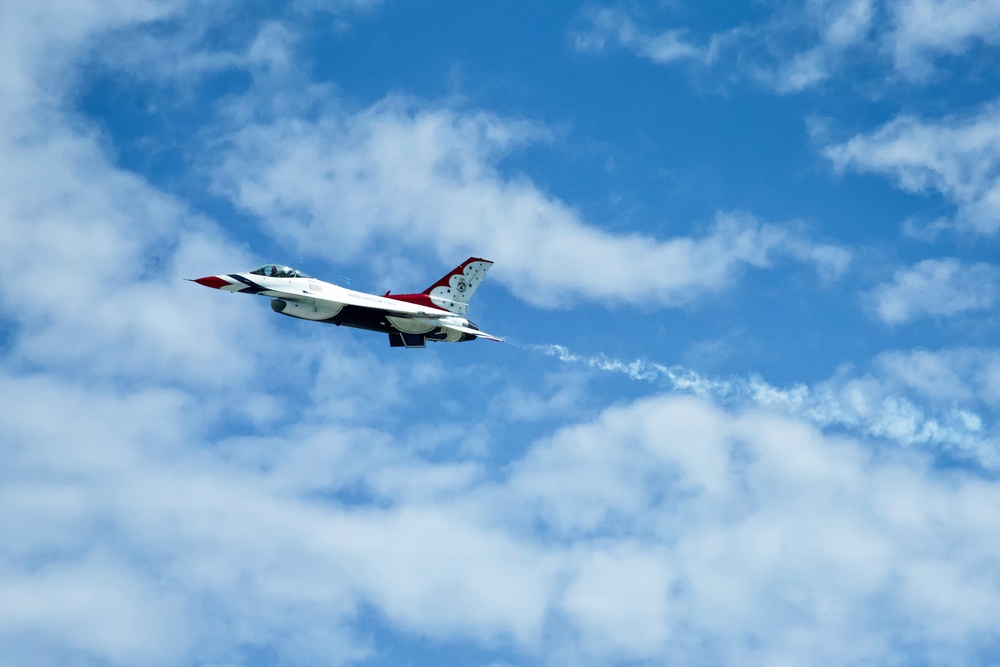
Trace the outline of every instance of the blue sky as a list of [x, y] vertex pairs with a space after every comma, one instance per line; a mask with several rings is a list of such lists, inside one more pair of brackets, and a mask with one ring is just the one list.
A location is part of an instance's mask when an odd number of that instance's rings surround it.
[[[1000, 485], [1000, 262], [1000, 3], [990, 0], [483, 3], [310, 0], [284, 2], [7, 2], [0, 9], [0, 264], [7, 287], [0, 300], [0, 661], [5, 665], [113, 666], [404, 665], [992, 665], [1000, 661]], [[181, 280], [279, 262], [360, 291], [420, 291], [470, 255], [496, 261], [470, 308], [472, 321], [508, 340], [394, 350], [381, 335], [277, 317], [263, 300], [223, 294]]]

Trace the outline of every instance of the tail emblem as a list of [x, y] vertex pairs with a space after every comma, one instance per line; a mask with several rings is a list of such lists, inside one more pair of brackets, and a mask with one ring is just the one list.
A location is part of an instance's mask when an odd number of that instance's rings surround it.
[[468, 260], [438, 281], [424, 292], [435, 305], [461, 315], [467, 314], [469, 300], [493, 263], [491, 261], [473, 257]]

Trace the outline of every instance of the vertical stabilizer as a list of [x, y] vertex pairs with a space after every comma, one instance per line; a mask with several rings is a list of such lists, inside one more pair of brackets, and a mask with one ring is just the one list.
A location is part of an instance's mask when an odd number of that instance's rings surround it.
[[492, 265], [492, 261], [474, 257], [467, 260], [424, 291], [435, 305], [461, 315], [467, 314], [470, 299]]

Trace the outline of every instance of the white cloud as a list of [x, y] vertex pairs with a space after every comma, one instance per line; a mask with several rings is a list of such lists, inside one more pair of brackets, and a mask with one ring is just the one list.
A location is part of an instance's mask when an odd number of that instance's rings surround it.
[[879, 355], [875, 363], [881, 382], [889, 392], [914, 391], [924, 398], [940, 404], [958, 403], [966, 405], [980, 403], [993, 407], [1000, 407], [1000, 350], [984, 348], [958, 348], [934, 351], [919, 349], [906, 352], [887, 352]]
[[[336, 560], [346, 560], [344, 573], [365, 598], [402, 628], [441, 637], [459, 635], [489, 642], [498, 639], [513, 640], [523, 646], [537, 646], [542, 640], [541, 632], [558, 570], [557, 558], [523, 540], [454, 513], [426, 507], [405, 507], [382, 514], [362, 511], [344, 518], [342, 525], [327, 534], [326, 545]], [[455, 505], [461, 508], [461, 497]]]
[[877, 363], [886, 374], [906, 387], [910, 388], [936, 401], [960, 401], [966, 404], [972, 397], [972, 393], [964, 380], [963, 375], [951, 360], [956, 354], [935, 353], [924, 350], [916, 350], [908, 353], [894, 352], [884, 353], [877, 359]]
[[9, 28], [18, 32], [18, 39], [55, 40], [63, 61], [43, 50], [28, 47], [15, 62], [25, 76], [46, 86], [4, 92], [17, 103], [9, 107], [0, 141], [6, 167], [0, 174], [0, 279], [20, 286], [30, 276], [32, 289], [4, 290], [0, 303], [14, 329], [10, 341], [19, 363], [30, 368], [74, 367], [83, 374], [142, 382], [170, 377], [209, 384], [244, 375], [249, 369], [231, 343], [208, 322], [237, 324], [238, 311], [210, 300], [204, 291], [181, 280], [200, 276], [219, 266], [247, 264], [247, 254], [225, 243], [215, 223], [190, 214], [183, 205], [137, 177], [112, 166], [97, 130], [65, 112], [57, 92], [66, 93], [73, 86], [72, 49], [85, 49], [91, 34], [157, 18], [167, 11], [167, 5], [72, 3], [69, 8], [53, 5], [10, 14]]
[[677, 619], [672, 617], [670, 606], [670, 586], [676, 573], [670, 570], [668, 549], [650, 549], [623, 542], [607, 550], [591, 548], [581, 549], [581, 560], [563, 594], [562, 608], [577, 627], [580, 643], [586, 652], [618, 659], [624, 657], [649, 659], [662, 655]]
[[[1000, 527], [984, 508], [965, 525], [959, 508], [998, 493], [994, 484], [975, 480], [958, 493], [946, 481], [934, 481], [905, 458], [872, 462], [865, 450], [849, 440], [825, 437], [801, 423], [754, 411], [736, 415], [721, 413], [704, 400], [658, 397], [608, 410], [592, 423], [573, 426], [540, 443], [514, 469], [511, 481], [516, 500], [504, 506], [509, 510], [522, 508], [524, 522], [543, 521], [568, 543], [590, 552], [567, 588], [561, 605], [578, 623], [593, 651], [648, 656], [685, 664], [747, 663], [796, 664], [806, 658], [827, 664], [901, 660], [894, 645], [901, 636], [944, 643], [961, 653], [989, 639], [993, 632], [980, 613], [1000, 596], [992, 566], [978, 564], [995, 549], [976, 537], [973, 553], [962, 554], [966, 539], [981, 530], [994, 535]], [[633, 603], [609, 593], [603, 605], [590, 604], [597, 590], [630, 591], [642, 581], [648, 584]], [[927, 531], [941, 519], [959, 531], [939, 543]], [[951, 604], [964, 590], [976, 603], [964, 611]], [[941, 568], [940, 578], [920, 578], [922, 567]], [[935, 625], [942, 615], [952, 613], [957, 622]], [[635, 617], [638, 603], [646, 614]]]
[[1000, 44], [1000, 3], [995, 0], [902, 0], [887, 5], [892, 15], [891, 22], [892, 28], [885, 38], [886, 48], [892, 55], [895, 68], [909, 78], [918, 79], [928, 76], [932, 72], [935, 58], [941, 55], [955, 55], [963, 53], [977, 43], [993, 46]]
[[819, 8], [818, 14], [822, 17], [824, 41], [832, 46], [845, 47], [857, 44], [865, 39], [872, 27], [878, 3], [873, 0], [848, 0], [843, 2], [831, 1], [810, 3], [813, 8]]
[[576, 49], [587, 52], [603, 52], [611, 42], [633, 51], [639, 56], [659, 64], [665, 64], [677, 61], [692, 60], [707, 62], [711, 57], [711, 48], [693, 45], [682, 30], [669, 30], [655, 34], [644, 30], [624, 11], [611, 8], [591, 8], [584, 11], [585, 18], [590, 24], [587, 30], [574, 32], [570, 35]]
[[964, 117], [952, 117], [937, 121], [926, 121], [907, 115], [900, 116], [872, 133], [856, 136], [844, 143], [827, 147], [824, 152], [839, 170], [850, 170], [887, 176], [908, 192], [921, 193], [931, 190], [939, 192], [957, 206], [959, 223], [979, 233], [992, 234], [1000, 232], [1000, 181], [997, 174], [1000, 169], [1000, 103], [994, 102], [983, 106], [975, 114]]
[[543, 378], [542, 382], [528, 390], [515, 387], [507, 388], [495, 401], [493, 410], [503, 414], [506, 419], [518, 421], [531, 421], [545, 419], [564, 419], [568, 415], [577, 415], [587, 400], [584, 378], [576, 373], [560, 373]]
[[4, 104], [0, 111], [10, 131], [19, 127], [10, 125], [9, 113], [37, 112], [42, 111], [34, 105], [41, 100], [56, 104], [69, 86], [73, 86], [72, 71], [79, 48], [89, 40], [102, 33], [167, 16], [182, 5], [182, 1], [158, 0], [112, 0], [105, 2], [90, 0], [53, 2], [41, 4], [17, 0], [0, 6], [0, 88], [4, 95]]
[[282, 237], [296, 239], [303, 251], [344, 260], [370, 253], [378, 241], [389, 240], [398, 250], [431, 246], [444, 263], [471, 255], [487, 256], [498, 263], [493, 275], [525, 299], [540, 305], [558, 305], [580, 299], [683, 304], [729, 286], [743, 268], [767, 268], [776, 257], [789, 256], [815, 265], [825, 278], [843, 272], [850, 255], [840, 247], [812, 243], [777, 225], [761, 224], [747, 214], [721, 214], [705, 235], [661, 240], [638, 234], [613, 235], [585, 223], [571, 207], [543, 192], [523, 176], [502, 176], [497, 164], [516, 147], [548, 135], [544, 129], [528, 122], [507, 120], [482, 112], [463, 113], [444, 108], [422, 108], [406, 100], [390, 98], [362, 112], [349, 115], [324, 114], [318, 121], [288, 119], [245, 127], [231, 136], [215, 175], [219, 189]]
[[[38, 643], [64, 648], [63, 661], [68, 664], [80, 662], [79, 655], [100, 656], [119, 664], [138, 664], [165, 665], [174, 664], [184, 649], [185, 621], [177, 596], [158, 588], [155, 582], [135, 571], [125, 562], [99, 555], [85, 555], [79, 559], [43, 564], [37, 567], [0, 573], [0, 651], [8, 664], [30, 664], [39, 657], [15, 639], [16, 635], [33, 636]], [[149, 604], [150, 596], [158, 597], [160, 604]], [[29, 509], [33, 499], [28, 495]]]
[[[195, 534], [207, 521], [183, 509], [184, 503], [227, 497], [227, 510], [256, 505], [228, 487], [225, 478], [202, 476], [204, 433], [229, 421], [260, 425], [281, 416], [283, 378], [257, 388], [247, 381], [274, 360], [268, 340], [275, 320], [180, 279], [248, 263], [246, 253], [225, 239], [212, 221], [190, 215], [184, 206], [137, 177], [113, 167], [97, 133], [81, 119], [66, 112], [63, 97], [74, 82], [72, 64], [93, 35], [162, 16], [153, 5], [7, 3], [1, 30], [29, 46], [3, 62], [4, 120], [0, 141], [5, 167], [0, 174], [0, 274], [8, 284], [32, 288], [6, 290], [0, 299], [6, 330], [0, 385], [6, 400], [0, 410], [0, 446], [4, 457], [0, 571], [0, 651], [6, 664], [184, 664], [193, 653], [203, 658], [237, 659], [240, 645], [282, 637], [290, 655], [311, 650], [297, 644], [304, 636], [323, 647], [349, 660], [359, 653], [336, 625], [297, 630], [298, 611], [315, 612], [307, 585], [295, 585], [304, 592], [281, 596], [282, 578], [246, 581], [234, 551], [217, 558], [212, 546], [229, 517], [251, 527], [261, 516], [218, 515], [198, 557], [190, 558], [183, 545], [187, 537], [168, 528], [180, 515]], [[295, 370], [295, 354], [280, 354], [281, 370]], [[274, 606], [253, 609], [263, 589]], [[246, 557], [266, 569], [269, 561], [257, 553]]]
[[96, 372], [111, 359], [101, 353], [112, 346], [121, 352], [104, 370], [106, 375], [147, 378], [152, 374], [191, 377], [190, 370], [201, 369], [203, 382], [210, 383], [227, 374], [238, 376], [246, 371], [236, 360], [231, 342], [214, 334], [205, 321], [228, 319], [235, 327], [238, 313], [229, 303], [213, 303], [193, 285], [182, 283], [182, 278], [201, 277], [217, 267], [250, 263], [244, 253], [226, 246], [213, 222], [192, 217], [177, 203], [135, 177], [113, 169], [92, 139], [72, 136], [53, 126], [47, 137], [24, 146], [7, 136], [0, 139], [8, 166], [0, 180], [0, 276], [11, 284], [22, 284], [25, 276], [38, 277], [31, 290], [6, 290], [0, 300], [21, 334], [14, 339], [21, 360], [42, 366], [76, 364]]
[[635, 16], [620, 8], [591, 8], [582, 12], [588, 28], [571, 33], [574, 46], [584, 52], [603, 52], [611, 43], [632, 51], [637, 56], [662, 65], [690, 61], [707, 67], [723, 61], [781, 93], [799, 92], [819, 85], [854, 62], [880, 62], [911, 83], [920, 83], [932, 75], [941, 56], [963, 55], [979, 44], [991, 48], [1000, 43], [1000, 4], [994, 0], [813, 0], [803, 3], [767, 3], [773, 11], [762, 20], [718, 31], [702, 39], [703, 46], [684, 27], [659, 31], [646, 26]]
[[176, 0], [171, 6], [164, 5], [162, 20], [154, 28], [120, 31], [92, 54], [96, 61], [112, 71], [126, 73], [138, 81], [153, 81], [167, 92], [151, 104], [175, 104], [178, 99], [193, 103], [199, 93], [197, 84], [207, 76], [236, 71], [248, 72], [257, 79], [266, 75], [278, 80], [296, 76], [294, 64], [299, 43], [297, 33], [288, 27], [302, 17], [314, 23], [326, 21], [337, 31], [349, 31], [352, 16], [371, 14], [383, 0], [298, 0], [271, 8], [278, 16], [257, 23], [243, 3], [226, 0], [213, 0], [197, 3]]
[[334, 14], [340, 14], [350, 12], [364, 12], [373, 10], [382, 4], [383, 0], [294, 0], [293, 5], [296, 10], [307, 13], [314, 12], [324, 12]]
[[[758, 25], [744, 24], [710, 34], [700, 45], [687, 29], [675, 28], [659, 31], [645, 27], [632, 15], [620, 8], [589, 9], [582, 14], [588, 29], [575, 31], [571, 34], [574, 47], [583, 52], [602, 52], [611, 44], [630, 50], [638, 57], [663, 65], [688, 61], [709, 68], [720, 63], [726, 63], [780, 92], [797, 92], [814, 86], [829, 78], [849, 50], [858, 47], [866, 41], [874, 25], [876, 10], [873, 0], [819, 0], [796, 4], [788, 11], [778, 9]], [[804, 49], [798, 46], [805, 42], [811, 45]]]
[[[773, 43], [771, 56], [763, 62], [776, 61], [769, 64], [760, 64], [754, 67], [757, 78], [780, 92], [787, 93], [799, 92], [820, 84], [834, 74], [851, 51], [862, 49], [875, 25], [876, 9], [874, 0], [821, 0], [805, 3], [805, 7], [796, 6], [791, 14], [776, 14], [770, 24], [759, 28], [766, 36], [762, 38]], [[802, 50], [789, 49], [785, 44], [786, 40], [792, 44], [801, 42], [803, 35], [813, 44]]]
[[879, 319], [888, 324], [901, 324], [923, 317], [947, 317], [971, 311], [990, 309], [1000, 297], [1000, 267], [991, 264], [981, 263], [966, 265], [955, 259], [947, 258], [922, 261], [912, 267], [897, 271], [891, 283], [880, 284], [869, 295]]

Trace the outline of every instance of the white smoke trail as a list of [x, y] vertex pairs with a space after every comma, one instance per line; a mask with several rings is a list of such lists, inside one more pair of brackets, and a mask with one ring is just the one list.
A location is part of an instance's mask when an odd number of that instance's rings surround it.
[[708, 398], [725, 405], [752, 405], [781, 412], [807, 421], [821, 428], [839, 428], [899, 444], [906, 447], [919, 447], [976, 463], [990, 470], [1000, 469], [1000, 435], [995, 428], [984, 428], [982, 417], [970, 410], [954, 406], [938, 411], [924, 410], [908, 398], [883, 394], [869, 384], [849, 381], [831, 381], [812, 387], [800, 384], [787, 388], [777, 387], [756, 376], [723, 378], [711, 378], [679, 365], [669, 366], [645, 360], [624, 361], [603, 355], [590, 356], [574, 354], [564, 346], [553, 344], [538, 345], [513, 343], [517, 347], [557, 358], [562, 361], [659, 385], [669, 390]]

